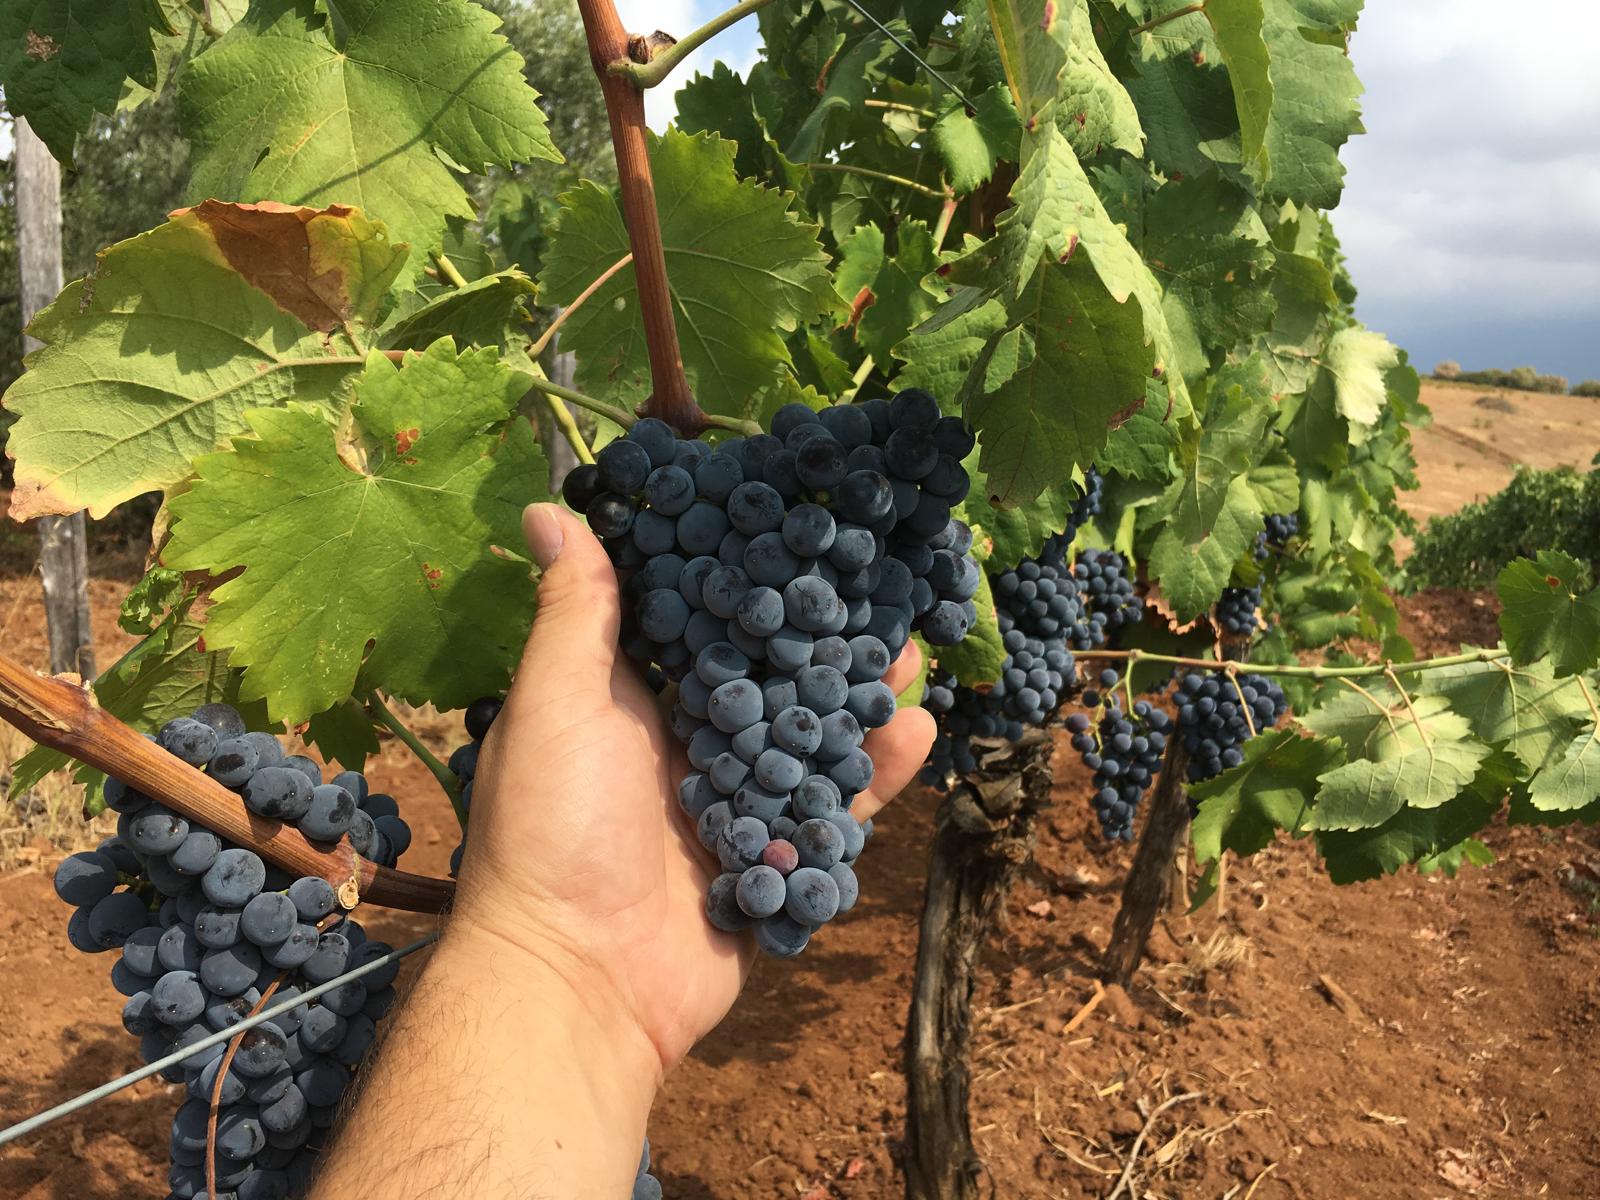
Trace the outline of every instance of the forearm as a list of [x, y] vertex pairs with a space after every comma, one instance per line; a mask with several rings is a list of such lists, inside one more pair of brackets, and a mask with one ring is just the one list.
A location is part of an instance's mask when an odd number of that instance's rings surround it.
[[382, 1193], [393, 1200], [466, 1195], [557, 1200], [621, 1200], [629, 1194], [659, 1073], [659, 1060], [637, 1031], [618, 1021], [556, 957], [542, 958], [489, 932], [460, 923], [447, 932], [401, 1008], [386, 1023], [390, 1028], [316, 1180], [312, 1200]]

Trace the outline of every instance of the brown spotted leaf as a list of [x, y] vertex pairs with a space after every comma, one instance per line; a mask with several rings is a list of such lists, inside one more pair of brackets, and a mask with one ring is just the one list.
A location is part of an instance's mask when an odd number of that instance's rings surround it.
[[239, 574], [216, 588], [206, 628], [207, 643], [244, 671], [241, 695], [265, 700], [273, 718], [297, 723], [369, 688], [450, 709], [505, 686], [527, 630], [533, 597], [525, 566], [492, 556], [490, 544], [516, 545], [523, 506], [546, 497], [546, 468], [527, 423], [512, 415], [526, 380], [485, 349], [458, 354], [445, 338], [398, 366], [375, 352], [358, 380], [348, 418], [337, 427], [319, 410], [298, 404], [248, 413], [253, 436], [235, 438], [232, 451], [202, 457], [194, 487], [171, 501], [174, 523], [163, 561], [181, 570]]
[[17, 418], [6, 448], [16, 461], [11, 515], [18, 519], [87, 508], [97, 516], [141, 492], [169, 488], [190, 476], [192, 459], [226, 445], [229, 437], [244, 431], [243, 412], [296, 400], [334, 414], [343, 409], [369, 343], [369, 325], [406, 255], [380, 224], [349, 208], [312, 209], [209, 203], [176, 213], [163, 226], [103, 250], [91, 275], [69, 285], [29, 328], [44, 345], [27, 358], [27, 369], [6, 393], [4, 404]]

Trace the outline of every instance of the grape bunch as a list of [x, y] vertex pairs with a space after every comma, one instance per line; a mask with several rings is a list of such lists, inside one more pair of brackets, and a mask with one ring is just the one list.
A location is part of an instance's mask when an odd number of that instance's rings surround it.
[[1299, 533], [1299, 514], [1293, 513], [1286, 514], [1268, 514], [1264, 520], [1264, 529], [1256, 535], [1253, 553], [1256, 561], [1265, 561], [1273, 551], [1282, 552], [1290, 540]]
[[906, 389], [894, 398], [816, 410], [789, 404], [774, 414], [771, 433], [708, 443], [679, 440], [662, 421], [642, 420], [567, 477], [562, 495], [601, 538], [624, 581], [623, 650], [642, 665], [653, 664], [679, 688], [670, 721], [694, 768], [680, 789], [680, 802], [723, 870], [707, 892], [707, 917], [722, 930], [754, 927], [757, 944], [770, 955], [800, 954], [815, 928], [854, 905], [859, 891], [852, 866], [871, 831], [848, 811], [874, 774], [863, 737], [893, 718], [896, 698], [883, 678], [915, 630], [934, 645], [958, 642], [972, 626], [980, 577], [967, 526], [950, 515], [970, 486], [961, 462], [975, 445], [960, 419], [944, 416], [927, 392]]
[[1101, 645], [1116, 630], [1139, 623], [1143, 618], [1144, 600], [1135, 587], [1135, 581], [1128, 577], [1126, 559], [1118, 552], [1090, 548], [1079, 555], [1073, 569], [1084, 603], [1099, 638], [1093, 646], [1075, 645], [1077, 649], [1086, 650]]
[[[470, 813], [474, 782], [483, 740], [502, 709], [504, 701], [500, 696], [481, 697], [469, 704], [464, 714], [464, 723], [469, 741], [454, 750], [447, 762], [448, 769], [455, 775], [458, 784], [461, 809], [464, 814]], [[466, 830], [463, 826], [461, 841], [452, 853], [449, 870], [452, 878], [458, 875], [466, 842]]]
[[1046, 539], [1038, 557], [1042, 560], [1064, 561], [1070, 553], [1080, 528], [1101, 511], [1103, 500], [1103, 476], [1091, 465], [1085, 472], [1084, 489], [1075, 501], [1064, 529]]
[[1217, 622], [1227, 634], [1248, 638], [1264, 626], [1258, 614], [1261, 598], [1261, 587], [1228, 587], [1223, 589], [1215, 608]]
[[1188, 777], [1191, 782], [1205, 781], [1242, 762], [1242, 745], [1253, 735], [1273, 727], [1289, 708], [1281, 687], [1269, 677], [1251, 673], [1231, 677], [1222, 670], [1207, 673], [1186, 673], [1180, 681], [1175, 697], [1178, 707], [1178, 732], [1189, 755]]
[[[342, 914], [334, 889], [320, 877], [297, 878], [111, 777], [103, 786], [107, 806], [118, 814], [117, 833], [94, 850], [67, 857], [55, 874], [55, 891], [75, 909], [66, 926], [71, 943], [87, 953], [122, 950], [110, 971], [113, 984], [126, 998], [121, 1020], [148, 1063], [236, 1024], [265, 1002], [278, 1003], [390, 952], [390, 946], [367, 939], [360, 925]], [[397, 964], [388, 964], [244, 1033], [229, 1069], [221, 1071], [226, 1044], [215, 1044], [162, 1074], [188, 1091], [174, 1118], [170, 1143], [169, 1195], [184, 1200], [205, 1194], [205, 1163], [212, 1098], [221, 1077], [215, 1150], [218, 1194], [245, 1200], [280, 1200], [305, 1193], [310, 1172], [351, 1076], [374, 1040], [376, 1025], [392, 1005]], [[214, 703], [165, 725], [155, 740], [163, 749], [239, 793], [250, 812], [295, 826], [312, 841], [332, 843], [347, 835], [360, 855], [391, 866], [410, 844], [411, 834], [391, 796], [370, 792], [361, 773], [344, 771], [325, 783], [316, 762], [287, 754], [271, 734], [248, 732], [237, 711]]]
[[[1118, 683], [1118, 672], [1109, 668], [1101, 671], [1098, 683], [1107, 690], [1096, 734], [1091, 732], [1091, 718], [1086, 713], [1074, 713], [1067, 721], [1073, 744], [1087, 767], [1094, 772], [1091, 805], [1107, 840], [1132, 842], [1135, 817], [1142, 798], [1160, 772], [1171, 724], [1168, 714], [1143, 699], [1134, 703], [1132, 713], [1125, 714], [1116, 698], [1108, 693]], [[1096, 689], [1087, 689], [1082, 697], [1086, 705], [1097, 708], [1102, 698]]]

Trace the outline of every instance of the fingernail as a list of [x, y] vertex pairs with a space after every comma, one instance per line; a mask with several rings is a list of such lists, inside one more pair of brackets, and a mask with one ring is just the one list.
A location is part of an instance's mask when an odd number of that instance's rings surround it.
[[531, 555], [541, 568], [548, 568], [558, 556], [564, 545], [564, 530], [557, 505], [542, 503], [528, 506], [524, 514], [524, 533]]

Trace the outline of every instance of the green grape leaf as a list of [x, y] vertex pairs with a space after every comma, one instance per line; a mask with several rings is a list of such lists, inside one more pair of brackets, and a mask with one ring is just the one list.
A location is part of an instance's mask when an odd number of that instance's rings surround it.
[[243, 411], [296, 399], [335, 413], [345, 404], [382, 298], [404, 262], [405, 248], [392, 245], [383, 226], [348, 208], [298, 209], [275, 205], [230, 205], [211, 202], [180, 212], [160, 227], [102, 251], [92, 274], [69, 285], [29, 326], [44, 346], [27, 357], [28, 368], [7, 391], [4, 404], [18, 419], [9, 434], [8, 451], [16, 460], [11, 516], [20, 519], [88, 508], [96, 517], [141, 492], [169, 488], [189, 476], [191, 460], [244, 430]]
[[1558, 551], [1539, 551], [1535, 560], [1515, 559], [1502, 570], [1495, 583], [1502, 606], [1500, 622], [1503, 637], [1516, 662], [1524, 664], [1549, 654], [1556, 675], [1564, 676], [1592, 669], [1600, 659], [1600, 587], [1578, 594], [1584, 567], [1571, 557]]
[[346, 769], [358, 771], [363, 769], [366, 759], [379, 753], [380, 747], [373, 723], [362, 704], [351, 697], [311, 717], [304, 735], [305, 740], [316, 747], [324, 760], [337, 762]]
[[1147, 403], [1111, 432], [1105, 446], [1095, 456], [1096, 463], [1104, 471], [1115, 472], [1140, 481], [1163, 482], [1172, 476], [1172, 455], [1178, 440], [1177, 423], [1163, 410], [1167, 399], [1165, 389], [1155, 380], [1147, 382]]
[[1563, 748], [1561, 757], [1534, 776], [1528, 787], [1529, 800], [1535, 809], [1544, 812], [1568, 812], [1586, 808], [1600, 800], [1600, 729], [1592, 722]]
[[137, 637], [145, 637], [152, 633], [184, 597], [186, 586], [182, 573], [163, 566], [155, 566], [148, 570], [125, 597], [119, 612], [118, 625], [124, 632]]
[[[1123, 79], [1137, 107], [1146, 136], [1146, 158], [1170, 178], [1201, 174], [1217, 166], [1236, 176], [1241, 159], [1241, 138], [1230, 72], [1217, 62], [1209, 61], [1203, 47], [1178, 37], [1141, 37], [1132, 73]], [[1164, 34], [1182, 23], [1175, 22], [1159, 31]]]
[[1452, 709], [1466, 717], [1478, 738], [1503, 747], [1523, 765], [1524, 773], [1544, 771], [1558, 763], [1577, 730], [1589, 716], [1580, 685], [1574, 677], [1555, 679], [1549, 662], [1540, 661], [1518, 668], [1504, 660], [1439, 668], [1421, 674], [1419, 689], [1424, 693], [1446, 697]]
[[1071, 5], [1067, 62], [1061, 76], [1056, 122], [1078, 155], [1087, 159], [1105, 148], [1119, 149], [1137, 157], [1143, 154], [1144, 134], [1133, 99], [1111, 70], [1096, 40], [1087, 0], [1068, 0]]
[[[1365, 723], [1366, 737], [1343, 738], [1352, 760], [1322, 775], [1312, 822], [1318, 830], [1356, 830], [1376, 828], [1405, 808], [1434, 809], [1455, 797], [1475, 776], [1481, 763], [1492, 753], [1491, 748], [1473, 737], [1467, 719], [1451, 711], [1443, 696], [1420, 696], [1410, 703], [1386, 704], [1382, 712], [1372, 710], [1380, 724]], [[1315, 711], [1301, 723], [1325, 737], [1334, 728], [1356, 729], [1357, 722], [1319, 721]]]
[[1264, 34], [1265, 15], [1262, 0], [1207, 0], [1203, 10], [1211, 27], [1231, 84], [1239, 126], [1240, 150], [1243, 161], [1264, 170], [1266, 166], [1266, 139], [1273, 108], [1272, 64]]
[[[1156, 366], [1145, 340], [1145, 316], [1140, 298], [1129, 295], [1120, 301], [1105, 290], [1091, 263], [1080, 253], [1061, 263], [1041, 261], [1028, 287], [1008, 307], [1009, 332], [992, 337], [986, 349], [997, 353], [1010, 332], [1020, 334], [1017, 367], [1001, 384], [966, 400], [966, 416], [981, 438], [980, 462], [993, 496], [1005, 501], [1027, 501], [1049, 487], [1066, 484], [1074, 467], [1090, 465], [1114, 426], [1146, 403], [1147, 385]], [[981, 358], [973, 377], [985, 380], [989, 363]]]
[[[804, 163], [817, 158], [841, 140], [840, 129], [864, 109], [864, 102], [872, 93], [875, 78], [881, 75], [885, 63], [899, 53], [899, 46], [881, 31], [871, 28], [829, 62], [815, 79], [815, 86], [800, 94], [811, 103], [809, 109], [781, 150], [784, 158], [794, 163]], [[903, 39], [909, 31], [902, 20], [890, 20], [887, 25]]]
[[677, 128], [684, 133], [716, 133], [738, 145], [734, 168], [741, 178], [760, 178], [772, 169], [780, 171], [784, 184], [797, 186], [799, 172], [783, 158], [755, 106], [751, 85], [719, 60], [713, 64], [710, 76], [697, 74], [675, 94]]
[[1357, 102], [1362, 90], [1346, 47], [1346, 34], [1354, 25], [1363, 0], [1264, 0], [1263, 34], [1269, 57], [1272, 94], [1271, 118], [1264, 133], [1268, 193], [1320, 209], [1333, 209], [1339, 202], [1345, 171], [1337, 155], [1349, 137], [1363, 131]]
[[1306, 388], [1316, 367], [1316, 356], [1324, 344], [1328, 320], [1339, 303], [1328, 268], [1316, 258], [1279, 251], [1273, 265], [1269, 284], [1275, 311], [1270, 329], [1256, 340], [1268, 366], [1274, 393], [1299, 393]]
[[[700, 406], [710, 413], [751, 417], [751, 400], [790, 359], [783, 335], [844, 306], [831, 285], [827, 256], [817, 240], [818, 228], [802, 221], [791, 210], [794, 196], [738, 179], [733, 170], [734, 145], [713, 135], [687, 135], [671, 130], [652, 144], [651, 156], [668, 273], [685, 368]], [[618, 272], [569, 318], [562, 333], [564, 347], [577, 353], [579, 387], [618, 401], [642, 400], [650, 391], [648, 364], [632, 265]], [[539, 283], [545, 302], [566, 305], [631, 249], [615, 196], [590, 182], [564, 195]]]
[[1275, 308], [1267, 274], [1274, 258], [1269, 234], [1249, 194], [1213, 172], [1166, 182], [1145, 201], [1143, 255], [1164, 288], [1163, 311], [1175, 341], [1184, 355], [1185, 372], [1191, 376], [1205, 372], [1212, 351], [1233, 349], [1269, 325]]
[[998, 626], [995, 608], [987, 571], [981, 571], [978, 593], [972, 598], [977, 611], [977, 622], [961, 642], [950, 646], [928, 646], [929, 652], [941, 667], [953, 674], [959, 682], [968, 687], [982, 687], [993, 683], [999, 678], [1002, 665], [1007, 655]]
[[1469, 837], [1439, 852], [1427, 854], [1416, 860], [1418, 874], [1427, 875], [1441, 873], [1452, 880], [1464, 868], [1469, 866], [1484, 867], [1493, 865], [1497, 860], [1492, 850], [1478, 839]]
[[155, 6], [128, 0], [32, 0], [0, 6], [0, 81], [8, 114], [25, 120], [57, 160], [71, 163], [75, 139], [86, 133], [96, 114], [114, 113], [128, 78], [149, 89], [157, 83], [152, 31], [161, 17]]
[[248, 414], [254, 437], [236, 439], [232, 451], [201, 458], [193, 488], [170, 502], [175, 520], [164, 560], [181, 570], [242, 573], [217, 587], [207, 626], [207, 644], [229, 650], [232, 664], [244, 670], [244, 694], [265, 699], [273, 716], [296, 724], [356, 693], [376, 688], [413, 703], [453, 709], [506, 684], [525, 636], [533, 592], [522, 567], [491, 555], [490, 544], [516, 545], [524, 504], [545, 498], [546, 467], [526, 421], [505, 421], [524, 389], [523, 377], [497, 361], [492, 349], [458, 353], [443, 339], [398, 367], [379, 354], [370, 356], [345, 425], [338, 430], [318, 411], [298, 405]]
[[[1335, 740], [1302, 737], [1292, 729], [1267, 730], [1245, 743], [1243, 762], [1213, 778], [1187, 787], [1190, 802], [1199, 806], [1191, 827], [1196, 863], [1217, 861], [1227, 849], [1239, 855], [1252, 855], [1272, 843], [1280, 829], [1298, 837], [1305, 830], [1318, 777], [1344, 762], [1344, 747]], [[1196, 908], [1207, 899], [1212, 888], [1205, 887], [1190, 898]]]
[[[154, 732], [170, 719], [189, 714], [204, 704], [220, 702], [238, 707], [250, 728], [268, 728], [266, 709], [240, 698], [240, 673], [230, 670], [226, 655], [204, 645], [205, 625], [193, 610], [200, 593], [190, 592], [176, 602], [146, 636], [97, 677], [91, 687], [96, 704], [106, 712], [141, 732]], [[74, 767], [75, 778], [94, 789], [104, 774], [82, 764], [75, 765], [66, 755], [39, 745], [16, 762], [9, 787], [14, 795], [20, 794], [54, 771]]]
[[[915, 674], [903, 690], [896, 694], [896, 710], [920, 706], [926, 694], [928, 682], [928, 672], [924, 670]], [[922, 661], [925, 665], [932, 660], [931, 649], [919, 634], [913, 634], [911, 639], [922, 653]]]
[[521, 330], [524, 344], [527, 336], [523, 323], [527, 318], [526, 306], [536, 290], [532, 280], [515, 267], [469, 281], [465, 287], [449, 289], [429, 300], [416, 292], [405, 293], [380, 338], [386, 348], [423, 349], [444, 335], [453, 338], [458, 347], [500, 345], [505, 352], [513, 343], [513, 331]]
[[1252, 393], [1237, 385], [1227, 389], [1207, 419], [1193, 461], [1169, 490], [1162, 505], [1151, 511], [1162, 522], [1150, 552], [1150, 568], [1182, 621], [1190, 620], [1207, 610], [1228, 583], [1234, 565], [1253, 544], [1264, 515], [1246, 474], [1263, 452], [1270, 410]]
[[1036, 557], [1046, 539], [1066, 529], [1079, 489], [1071, 483], [1046, 489], [1030, 501], [997, 505], [988, 503], [990, 492], [988, 482], [981, 468], [968, 464], [972, 487], [964, 508], [966, 519], [976, 527], [980, 539], [988, 542], [987, 560], [995, 570], [1008, 570], [1026, 558]]
[[1398, 363], [1398, 349], [1381, 334], [1356, 326], [1340, 329], [1330, 340], [1323, 358], [1324, 369], [1331, 378], [1336, 409], [1353, 426], [1371, 427], [1376, 424], [1387, 407], [1386, 372]]
[[1469, 786], [1435, 808], [1405, 807], [1377, 826], [1353, 830], [1319, 830], [1315, 838], [1330, 878], [1338, 885], [1390, 875], [1409, 863], [1431, 861], [1436, 869], [1452, 870], [1463, 861], [1482, 862], [1482, 856], [1464, 845], [1469, 836], [1484, 827], [1501, 807], [1504, 790], [1478, 786], [1478, 779], [1485, 775], [1497, 776], [1489, 762]]
[[850, 328], [862, 349], [883, 361], [889, 360], [891, 348], [931, 314], [943, 297], [943, 288], [931, 287], [926, 282], [940, 263], [928, 227], [920, 221], [906, 221], [896, 228], [896, 249], [893, 255], [886, 254], [883, 230], [874, 224], [860, 226], [840, 246], [840, 262], [834, 279], [837, 292], [851, 301]]
[[[895, 356], [906, 363], [895, 380], [898, 387], [919, 387], [938, 397], [942, 405], [950, 406], [979, 361], [986, 363], [986, 376], [981, 385], [986, 391], [999, 387], [1010, 375], [988, 350], [990, 341], [1008, 328], [1005, 306], [976, 287], [962, 287], [894, 349]], [[1008, 360], [1011, 370], [1015, 368], [1015, 355]]]
[[1065, 21], [1058, 0], [987, 0], [989, 20], [1015, 107], [1025, 125], [1031, 127], [1043, 108], [1055, 101], [1060, 85], [1060, 77], [1068, 61], [1071, 30], [1070, 13]]
[[997, 84], [975, 98], [970, 117], [959, 100], [952, 96], [944, 111], [929, 130], [933, 146], [945, 164], [950, 185], [958, 195], [969, 194], [992, 177], [997, 161], [1017, 159], [1021, 124], [1007, 85]]
[[257, 0], [242, 19], [183, 73], [180, 90], [183, 126], [193, 148], [191, 194], [249, 200], [274, 197], [302, 204], [357, 203], [415, 249], [410, 278], [419, 276], [428, 252], [442, 248], [447, 217], [475, 218], [475, 209], [450, 164], [474, 172], [536, 160], [561, 161], [516, 50], [496, 31], [499, 19], [468, 0], [339, 0], [324, 18], [314, 0]]

